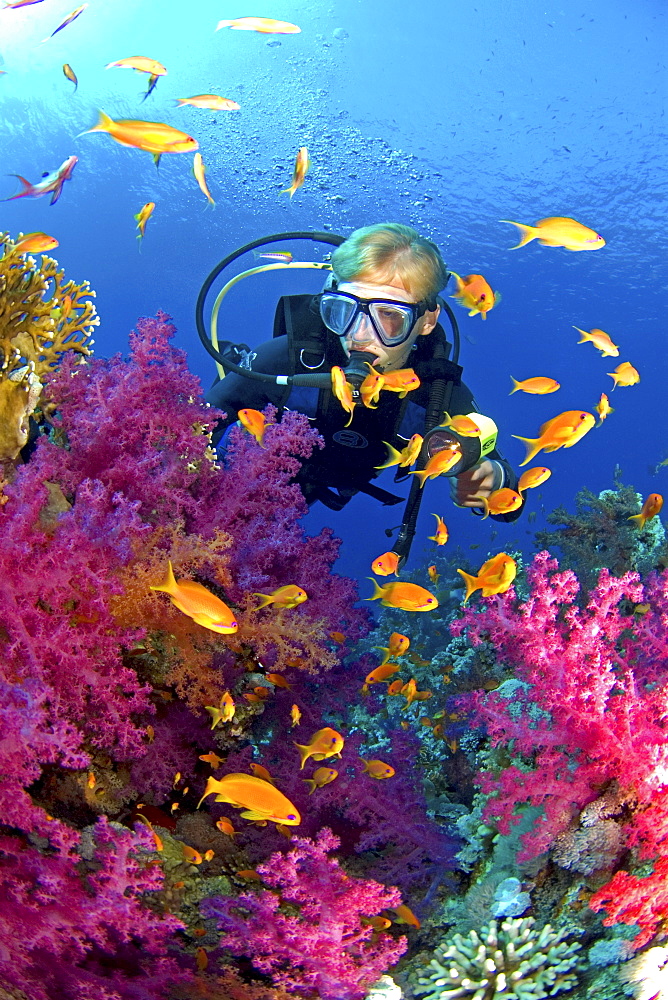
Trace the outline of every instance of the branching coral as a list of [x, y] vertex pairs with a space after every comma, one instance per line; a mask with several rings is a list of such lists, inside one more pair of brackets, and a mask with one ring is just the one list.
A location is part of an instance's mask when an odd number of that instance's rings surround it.
[[41, 394], [44, 379], [58, 363], [65, 352], [73, 351], [80, 356], [90, 356], [91, 331], [99, 321], [91, 298], [94, 294], [86, 281], [78, 284], [71, 280], [66, 281], [55, 260], [45, 256], [39, 266], [32, 257], [17, 252], [16, 245], [6, 232], [0, 235], [0, 245], [4, 245], [4, 252], [0, 260], [0, 355], [2, 362], [0, 369], [0, 462], [13, 461], [28, 439], [28, 417], [34, 412]]
[[526, 1000], [553, 996], [564, 990], [572, 989], [578, 981], [573, 971], [578, 960], [579, 943], [566, 941], [564, 931], [555, 931], [548, 923], [539, 931], [535, 930], [533, 918], [508, 918], [500, 924], [494, 920], [483, 926], [479, 934], [472, 930], [467, 937], [457, 934], [436, 949], [434, 957], [418, 977], [418, 984], [413, 987], [415, 993], [424, 994], [427, 1000], [454, 1000], [467, 997], [477, 1000], [491, 1000], [502, 997], [506, 1000]]

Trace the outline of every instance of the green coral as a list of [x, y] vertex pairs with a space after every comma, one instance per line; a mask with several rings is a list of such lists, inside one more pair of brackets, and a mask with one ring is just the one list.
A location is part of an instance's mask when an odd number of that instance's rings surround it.
[[495, 919], [483, 925], [479, 933], [473, 930], [465, 937], [458, 933], [438, 946], [429, 965], [418, 971], [418, 984], [413, 986], [415, 994], [426, 994], [426, 1000], [455, 1000], [462, 997], [471, 1000], [493, 1000], [498, 997], [507, 1000], [534, 1000], [545, 997], [551, 997], [564, 990], [570, 990], [578, 983], [573, 971], [577, 963], [580, 944], [565, 940], [565, 932], [554, 930], [549, 923], [537, 932], [534, 918], [507, 918], [500, 925]]

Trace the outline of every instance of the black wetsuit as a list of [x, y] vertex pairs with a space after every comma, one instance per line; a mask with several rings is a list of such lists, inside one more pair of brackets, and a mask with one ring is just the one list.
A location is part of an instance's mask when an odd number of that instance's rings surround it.
[[[207, 401], [228, 415], [214, 430], [213, 441], [219, 452], [224, 451], [227, 428], [237, 420], [238, 409], [246, 408], [262, 409], [268, 404], [304, 413], [325, 439], [325, 449], [316, 449], [297, 477], [308, 503], [318, 499], [337, 510], [357, 491], [367, 492], [384, 502], [397, 502], [395, 498], [369, 483], [379, 474], [374, 467], [386, 463], [388, 456], [387, 441], [400, 451], [414, 433], [424, 434], [434, 347], [438, 341], [449, 352], [443, 329], [438, 324], [431, 334], [418, 338], [405, 366], [416, 370], [422, 385], [402, 399], [395, 392], [381, 391], [377, 409], [356, 405], [351, 425], [344, 427], [350, 417], [329, 389], [287, 386], [253, 380], [231, 372], [215, 383], [207, 394]], [[297, 336], [280, 335], [260, 345], [255, 351], [251, 364], [252, 370], [275, 375], [287, 375], [312, 371], [327, 372], [335, 365], [345, 367], [347, 359], [339, 338], [325, 328], [310, 306], [311, 296], [291, 296], [293, 317], [301, 329], [306, 323], [311, 329], [311, 339], [307, 342]], [[453, 414], [479, 412], [471, 391], [455, 377], [448, 409]], [[504, 473], [502, 485], [516, 488], [518, 478], [503, 457], [495, 450], [486, 457], [498, 463]], [[508, 514], [495, 516], [497, 520], [512, 521], [522, 512], [520, 508]], [[398, 468], [396, 480], [405, 478], [408, 470]]]

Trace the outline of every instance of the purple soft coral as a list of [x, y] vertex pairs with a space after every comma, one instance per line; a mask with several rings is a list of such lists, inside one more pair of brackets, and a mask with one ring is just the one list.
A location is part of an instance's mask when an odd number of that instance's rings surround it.
[[325, 827], [315, 841], [308, 838], [293, 838], [294, 847], [285, 854], [277, 853], [257, 869], [268, 888], [259, 893], [245, 892], [237, 899], [211, 899], [201, 904], [205, 916], [215, 918], [224, 934], [220, 945], [237, 955], [248, 955], [257, 969], [272, 976], [273, 982], [291, 992], [314, 989], [322, 1000], [360, 1000], [367, 990], [406, 950], [406, 939], [375, 933], [361, 922], [361, 917], [377, 915], [383, 908], [400, 905], [399, 890], [385, 887], [376, 882], [350, 877], [328, 853], [339, 845], [339, 840]]

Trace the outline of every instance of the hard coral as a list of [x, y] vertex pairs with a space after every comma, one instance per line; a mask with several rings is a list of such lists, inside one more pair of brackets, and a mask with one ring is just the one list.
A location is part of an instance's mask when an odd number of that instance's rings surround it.
[[413, 987], [415, 993], [425, 995], [427, 1000], [452, 1000], [469, 997], [479, 1000], [538, 998], [554, 996], [563, 990], [571, 990], [577, 981], [573, 972], [578, 960], [579, 943], [565, 941], [565, 932], [554, 930], [548, 923], [539, 931], [534, 929], [535, 920], [528, 918], [508, 918], [500, 924], [494, 919], [482, 927], [479, 934], [474, 930], [467, 937], [457, 934], [436, 949], [434, 957], [418, 977], [418, 984]]
[[94, 295], [85, 281], [80, 284], [64, 280], [64, 273], [53, 259], [43, 256], [39, 267], [32, 257], [16, 252], [16, 246], [7, 233], [1, 233], [0, 240], [5, 250], [0, 260], [0, 354], [2, 361], [0, 372], [0, 463], [15, 460], [28, 439], [28, 417], [35, 411], [45, 379], [66, 351], [72, 351], [85, 357], [91, 354], [88, 342], [93, 328], [99, 321], [90, 298]]

